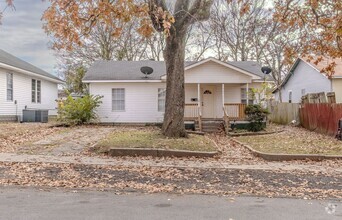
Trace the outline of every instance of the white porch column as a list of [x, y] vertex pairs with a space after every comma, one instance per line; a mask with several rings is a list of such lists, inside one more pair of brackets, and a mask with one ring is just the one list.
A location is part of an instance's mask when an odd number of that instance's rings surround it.
[[200, 93], [200, 83], [197, 84], [197, 88], [198, 92], [197, 90], [198, 94], [197, 98], [198, 102], [198, 106], [200, 109], [201, 105], [201, 101], [200, 97], [201, 93], [200, 95], [201, 91]]
[[249, 105], [249, 83], [247, 83], [246, 86], [246, 95], [247, 101], [246, 99], [246, 104]]
[[225, 86], [226, 85], [222, 84], [222, 106], [224, 109], [225, 99]]

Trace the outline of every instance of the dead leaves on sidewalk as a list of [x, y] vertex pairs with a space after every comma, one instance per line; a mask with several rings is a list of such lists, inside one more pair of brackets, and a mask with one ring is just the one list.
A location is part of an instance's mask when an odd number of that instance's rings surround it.
[[274, 197], [277, 196], [290, 196], [304, 198], [325, 198], [329, 197], [342, 198], [342, 192], [341, 188], [342, 176], [325, 173], [318, 173], [297, 171], [295, 172], [250, 170], [192, 169], [137, 167], [80, 165], [73, 164], [25, 163], [0, 163], [0, 184], [4, 186], [9, 185], [44, 187], [83, 188], [87, 188], [103, 190], [115, 190], [119, 192], [130, 192], [135, 191], [152, 193], [159, 192], [192, 193], [226, 195], [246, 194], [251, 195]]

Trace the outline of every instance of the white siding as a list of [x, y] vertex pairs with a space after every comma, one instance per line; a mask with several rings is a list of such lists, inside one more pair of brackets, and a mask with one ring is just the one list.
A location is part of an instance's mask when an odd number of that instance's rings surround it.
[[197, 84], [186, 84], [185, 87], [185, 103], [188, 104], [194, 104], [198, 102], [194, 102], [190, 100], [193, 98], [198, 98], [198, 88]]
[[[166, 88], [166, 83], [91, 83], [89, 88], [90, 90], [90, 94], [103, 96], [101, 106], [97, 109], [97, 113], [101, 122], [135, 123], [149, 123], [162, 122], [164, 114], [163, 112], [158, 112], [158, 88]], [[118, 112], [112, 111], [112, 88], [125, 88], [125, 111]]]
[[334, 78], [333, 80], [332, 78], [332, 83], [333, 91], [335, 92], [336, 100], [337, 103], [342, 103], [342, 78]]
[[[282, 102], [289, 102], [289, 91], [292, 91], [292, 103], [300, 103], [302, 95], [302, 89], [305, 89], [305, 93], [331, 92], [332, 88], [331, 87], [331, 81], [322, 74], [312, 67], [306, 63], [301, 60], [298, 65], [295, 69], [293, 74], [285, 85], [284, 85], [281, 90]], [[275, 99], [279, 101], [279, 91], [275, 95]]]
[[249, 82], [250, 83], [252, 79], [252, 77], [237, 71], [229, 68], [217, 63], [212, 61], [209, 61], [203, 64], [185, 71], [185, 83], [219, 83], [217, 82], [224, 83], [245, 83]]
[[[28, 76], [23, 74], [5, 70], [0, 68], [0, 116], [3, 115], [17, 115], [22, 116], [22, 111], [27, 105], [27, 108], [44, 109], [49, 109], [49, 115], [57, 115], [56, 106], [57, 108], [56, 101], [58, 95], [58, 91], [57, 84], [35, 77]], [[41, 103], [31, 103], [31, 80], [33, 79], [41, 80]], [[6, 73], [8, 72], [13, 73], [13, 102], [8, 102], [6, 98]], [[15, 99], [17, 101], [17, 105], [14, 104]]]

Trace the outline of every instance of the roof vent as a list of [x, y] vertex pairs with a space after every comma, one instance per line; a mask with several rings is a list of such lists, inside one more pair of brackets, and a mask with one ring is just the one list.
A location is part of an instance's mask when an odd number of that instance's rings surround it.
[[149, 75], [153, 73], [153, 69], [152, 68], [147, 66], [144, 66], [140, 68], [140, 70], [145, 76], [145, 78], [148, 78], [148, 74]]

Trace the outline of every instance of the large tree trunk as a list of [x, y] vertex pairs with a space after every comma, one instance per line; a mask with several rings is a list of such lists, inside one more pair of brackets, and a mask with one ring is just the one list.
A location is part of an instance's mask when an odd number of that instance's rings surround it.
[[185, 95], [184, 84], [184, 71], [185, 49], [185, 40], [188, 27], [189, 26], [185, 25], [181, 27], [174, 26], [170, 32], [170, 36], [166, 40], [166, 47], [164, 53], [164, 57], [166, 64], [167, 79], [166, 102], [164, 121], [162, 129], [164, 135], [168, 137], [188, 137], [185, 129], [184, 120]]

